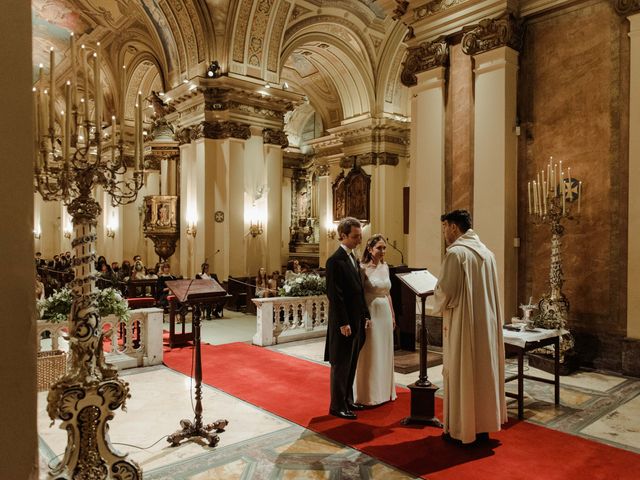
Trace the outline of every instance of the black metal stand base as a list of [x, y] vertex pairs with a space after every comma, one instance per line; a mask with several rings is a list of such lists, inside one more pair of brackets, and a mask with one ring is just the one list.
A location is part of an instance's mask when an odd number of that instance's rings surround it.
[[215, 429], [216, 433], [221, 433], [228, 424], [228, 420], [219, 420], [211, 424], [198, 426], [197, 423], [194, 423], [187, 419], [184, 419], [179, 422], [182, 429], [175, 432], [167, 437], [167, 441], [171, 444], [172, 447], [178, 446], [180, 442], [184, 439], [195, 437], [200, 437], [205, 439], [210, 447], [215, 447], [219, 441], [219, 436], [210, 432]]
[[435, 393], [439, 388], [429, 382], [422, 382], [418, 381], [408, 386], [411, 393], [411, 407], [410, 416], [405, 418], [400, 422], [404, 425], [427, 425], [439, 428], [444, 427], [435, 414]]

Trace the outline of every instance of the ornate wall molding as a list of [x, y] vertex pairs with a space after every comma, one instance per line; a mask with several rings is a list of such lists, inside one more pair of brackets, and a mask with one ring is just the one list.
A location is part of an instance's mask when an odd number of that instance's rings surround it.
[[350, 168], [355, 166], [360, 167], [368, 165], [378, 165], [376, 166], [384, 165], [395, 166], [399, 164], [399, 157], [397, 154], [386, 152], [381, 152], [377, 153], [373, 152], [369, 152], [363, 154], [347, 156], [343, 157], [340, 161], [340, 168]]
[[505, 46], [511, 47], [518, 52], [521, 48], [524, 29], [522, 21], [518, 19], [510, 12], [507, 12], [501, 16], [495, 19], [483, 19], [479, 24], [463, 28], [462, 49], [465, 54], [470, 55], [474, 55]]
[[226, 139], [231, 137], [245, 140], [251, 137], [251, 133], [250, 126], [229, 121], [225, 121], [207, 122], [205, 121], [193, 127], [190, 131], [189, 135], [191, 141], [202, 138], [211, 139]]
[[640, 0], [613, 0], [613, 4], [614, 8], [619, 15], [626, 16], [636, 13], [640, 12]]
[[178, 144], [181, 145], [186, 144], [191, 142], [191, 127], [186, 127], [177, 130], [174, 137], [177, 142], [178, 140]]
[[288, 138], [285, 132], [281, 130], [277, 130], [268, 128], [263, 129], [263, 144], [269, 144], [278, 145], [282, 148], [285, 148], [289, 146]]
[[469, 0], [434, 0], [420, 6], [414, 8], [414, 20], [418, 20], [428, 16], [434, 15], [448, 9], [463, 3], [467, 2]]
[[438, 67], [447, 67], [449, 59], [449, 53], [447, 41], [444, 37], [442, 37], [430, 42], [424, 42], [415, 47], [409, 47], [407, 58], [403, 64], [403, 69], [401, 73], [401, 82], [406, 86], [410, 87], [417, 84], [417, 79], [416, 74]]

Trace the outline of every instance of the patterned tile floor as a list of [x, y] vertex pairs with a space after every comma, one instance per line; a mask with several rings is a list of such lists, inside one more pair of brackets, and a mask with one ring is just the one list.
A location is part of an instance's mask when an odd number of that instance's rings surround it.
[[[413, 477], [355, 450], [332, 441], [211, 387], [203, 388], [204, 421], [216, 420], [216, 412], [223, 412], [230, 423], [228, 430], [220, 435], [220, 444], [213, 450], [198, 442], [188, 442], [176, 448], [170, 448], [163, 438], [177, 429], [179, 418], [191, 418], [191, 382], [186, 377], [160, 366], [122, 372], [131, 386], [132, 395], [126, 412], [118, 411], [111, 424], [110, 439], [120, 451], [130, 452], [130, 457], [142, 467], [145, 479], [241, 480], [284, 479], [409, 479]], [[561, 406], [553, 405], [553, 386], [525, 380], [525, 416], [528, 421], [640, 453], [640, 380], [585, 370], [561, 379]], [[67, 437], [56, 425], [50, 428], [46, 410], [46, 391], [39, 395], [39, 419], [41, 479], [47, 479], [47, 465], [63, 452]], [[312, 340], [269, 347], [283, 353], [322, 363], [324, 340]], [[428, 374], [431, 381], [441, 386], [441, 365], [429, 369]], [[396, 381], [405, 386], [417, 379], [417, 373], [396, 375]], [[509, 403], [510, 415], [516, 416], [515, 400]], [[143, 451], [129, 445], [148, 446], [158, 440], [156, 444]], [[531, 373], [542, 376], [549, 375], [531, 368]], [[507, 371], [515, 369], [515, 364], [509, 361]], [[510, 383], [508, 389], [515, 389], [515, 383]]]

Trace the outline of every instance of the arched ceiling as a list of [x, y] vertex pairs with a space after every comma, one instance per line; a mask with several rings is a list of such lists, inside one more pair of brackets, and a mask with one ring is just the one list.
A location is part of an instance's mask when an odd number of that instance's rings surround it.
[[102, 43], [104, 79], [110, 84], [105, 89], [112, 97], [105, 102], [116, 106], [122, 94], [122, 66], [126, 65], [126, 105], [132, 103], [130, 97], [141, 89], [146, 97], [150, 92], [146, 89], [170, 90], [185, 80], [204, 74], [211, 60], [218, 60], [224, 73], [251, 77], [278, 84], [287, 81], [292, 89], [306, 94], [327, 129], [344, 120], [361, 114], [403, 110], [394, 104], [407, 99], [397, 92], [404, 88], [395, 79], [404, 50], [402, 35], [398, 33], [398, 23], [391, 19], [390, 9], [394, 2], [386, 0], [32, 0], [34, 76], [39, 62], [47, 66], [49, 47], [56, 49], [60, 76], [70, 67], [67, 55], [69, 32], [75, 32], [79, 42], [94, 45], [98, 41]]

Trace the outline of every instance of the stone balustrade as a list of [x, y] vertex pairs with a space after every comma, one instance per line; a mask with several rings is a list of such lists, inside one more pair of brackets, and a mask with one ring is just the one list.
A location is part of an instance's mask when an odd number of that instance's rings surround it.
[[257, 298], [251, 299], [257, 308], [257, 331], [253, 338], [253, 344], [261, 346], [266, 346], [284, 342], [295, 341], [310, 338], [321, 337], [325, 335], [328, 321], [328, 307], [329, 303], [325, 294], [319, 296], [297, 297], [279, 297]]
[[[162, 363], [163, 353], [162, 341], [163, 337], [163, 310], [156, 308], [143, 308], [141, 309], [131, 310], [129, 319], [124, 321], [113, 315], [109, 315], [102, 318], [104, 335], [103, 339], [106, 361], [116, 366], [119, 370], [154, 365]], [[44, 342], [50, 343], [51, 350], [68, 350], [67, 342], [69, 327], [66, 322], [55, 323], [40, 319], [37, 323], [37, 332], [38, 352], [42, 349]], [[49, 332], [48, 338], [42, 338], [44, 332]]]

